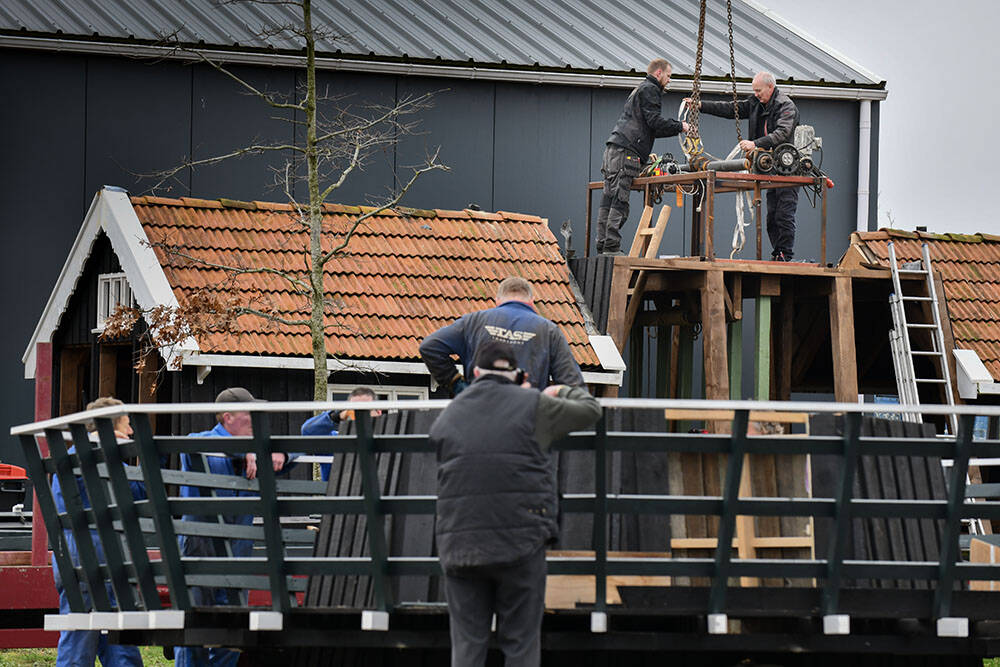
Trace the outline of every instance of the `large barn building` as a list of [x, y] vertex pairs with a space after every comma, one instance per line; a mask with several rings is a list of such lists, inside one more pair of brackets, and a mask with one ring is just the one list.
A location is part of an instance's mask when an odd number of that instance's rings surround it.
[[[380, 153], [337, 194], [338, 202], [361, 205], [397, 188], [394, 168], [416, 161], [437, 145], [450, 172], [429, 174], [409, 192], [404, 203], [416, 208], [462, 210], [473, 203], [485, 211], [514, 211], [545, 217], [554, 231], [570, 220], [572, 250], [584, 254], [585, 183], [599, 178], [602, 147], [629, 90], [637, 84], [647, 60], [660, 55], [674, 63], [674, 78], [663, 101], [664, 115], [672, 116], [691, 87], [699, 6], [692, 0], [664, 0], [612, 9], [599, 2], [442, 2], [430, 6], [392, 0], [343, 3], [315, 1], [316, 21], [335, 36], [320, 41], [318, 64], [322, 91], [354, 109], [434, 91], [434, 106], [421, 114], [421, 132]], [[200, 49], [233, 67], [243, 79], [272, 91], [293, 91], [302, 74], [302, 44], [283, 35], [260, 36], [262, 28], [292, 20], [288, 6], [246, 3], [86, 0], [69, 5], [53, 0], [15, 0], [0, 7], [0, 71], [7, 90], [0, 117], [6, 130], [0, 215], [11, 242], [4, 246], [5, 311], [9, 324], [2, 334], [7, 353], [0, 362], [2, 423], [23, 423], [32, 420], [32, 391], [20, 356], [52, 291], [93, 195], [105, 184], [123, 185], [135, 196], [147, 195], [154, 181], [137, 176], [238, 147], [251, 138], [297, 141], [293, 130], [192, 53], [173, 44]], [[885, 82], [750, 0], [733, 2], [733, 30], [738, 90], [747, 95], [754, 72], [770, 69], [823, 139], [823, 169], [837, 183], [829, 198], [828, 257], [835, 259], [847, 248], [851, 231], [868, 230], [876, 209], [878, 103], [886, 97]], [[221, 166], [184, 172], [159, 196], [279, 200], [266, 158], [252, 157]], [[729, 51], [725, 6], [712, 5], [706, 25], [703, 92], [708, 96], [728, 94]], [[799, 215], [799, 255], [816, 257], [819, 213], [803, 201]], [[735, 141], [735, 128], [722, 118], [705, 121], [702, 134], [710, 150], [724, 154]], [[690, 243], [684, 224], [670, 227], [661, 252], [683, 254]], [[728, 237], [735, 216], [727, 203], [715, 218], [720, 240]], [[0, 442], [0, 459], [18, 462], [16, 445], [6, 438]], [[680, 152], [673, 139], [659, 140], [653, 150]], [[744, 255], [753, 256], [752, 240]]]

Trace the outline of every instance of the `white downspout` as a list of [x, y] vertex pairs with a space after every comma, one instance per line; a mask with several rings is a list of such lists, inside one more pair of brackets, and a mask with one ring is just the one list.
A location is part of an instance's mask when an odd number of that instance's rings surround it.
[[871, 102], [867, 100], [860, 101], [859, 126], [858, 171], [857, 211], [856, 230], [862, 232], [868, 232], [869, 209], [871, 121]]

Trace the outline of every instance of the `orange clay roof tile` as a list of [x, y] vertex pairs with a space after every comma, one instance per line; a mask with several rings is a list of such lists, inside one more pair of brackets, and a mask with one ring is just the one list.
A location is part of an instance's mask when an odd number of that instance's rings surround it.
[[[327, 353], [345, 359], [419, 360], [418, 347], [424, 336], [467, 313], [492, 306], [497, 284], [508, 275], [519, 275], [533, 281], [537, 310], [561, 327], [577, 360], [586, 368], [599, 368], [568, 281], [568, 272], [556, 240], [541, 217], [516, 213], [409, 209], [403, 207], [374, 215], [358, 226], [347, 247], [325, 266], [324, 285], [332, 314]], [[132, 204], [177, 297], [182, 302], [200, 289], [235, 294], [240, 301], [272, 309], [288, 319], [307, 319], [309, 299], [294, 292], [290, 281], [274, 272], [249, 271], [233, 278], [224, 267], [267, 268], [306, 281], [303, 260], [309, 237], [291, 205], [257, 201], [175, 199], [133, 196]], [[232, 333], [209, 335], [199, 341], [204, 352], [306, 357], [311, 352], [307, 327], [277, 324], [249, 314], [240, 317]], [[324, 205], [324, 253], [332, 250], [362, 211], [371, 212], [373, 208], [330, 204]]]
[[989, 234], [940, 234], [883, 229], [876, 232], [864, 232], [855, 235], [855, 243], [863, 246], [884, 265], [888, 267], [888, 241], [894, 241], [897, 257], [904, 262], [920, 259], [922, 243], [927, 242], [933, 268], [941, 276], [954, 338], [957, 347], [976, 351], [995, 380], [1000, 381], [1000, 236]]

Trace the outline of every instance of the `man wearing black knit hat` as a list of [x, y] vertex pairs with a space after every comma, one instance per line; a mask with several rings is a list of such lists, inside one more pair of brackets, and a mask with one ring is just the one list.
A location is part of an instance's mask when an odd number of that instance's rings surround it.
[[544, 604], [546, 567], [544, 547], [557, 537], [557, 496], [549, 452], [550, 443], [574, 430], [589, 428], [600, 416], [600, 404], [583, 388], [555, 384], [540, 392], [525, 381], [513, 348], [504, 342], [488, 341], [476, 351], [473, 382], [440, 415], [429, 432], [438, 454], [437, 544], [445, 577], [445, 590], [449, 608], [453, 666], [484, 665], [494, 612], [497, 617], [497, 639], [508, 666], [540, 664], [540, 628]]

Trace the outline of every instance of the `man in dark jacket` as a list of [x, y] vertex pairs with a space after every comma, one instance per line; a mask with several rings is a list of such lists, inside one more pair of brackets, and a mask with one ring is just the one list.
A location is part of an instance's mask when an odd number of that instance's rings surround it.
[[606, 143], [602, 165], [604, 185], [598, 216], [597, 251], [607, 255], [621, 255], [621, 230], [628, 218], [630, 189], [633, 181], [648, 158], [655, 138], [674, 136], [688, 129], [687, 123], [661, 117], [661, 96], [671, 77], [672, 67], [666, 60], [657, 58], [648, 63], [646, 78], [630, 94], [626, 101], [623, 111]]
[[[737, 104], [738, 118], [749, 118], [749, 139], [741, 141], [740, 148], [749, 153], [757, 148], [772, 149], [781, 144], [794, 142], [795, 129], [799, 123], [799, 115], [796, 105], [785, 93], [776, 88], [774, 76], [768, 72], [760, 72], [752, 79], [753, 94]], [[795, 234], [795, 217], [798, 200], [798, 188], [767, 189], [767, 231], [772, 247], [772, 258], [776, 261], [788, 261], [792, 260]], [[733, 102], [708, 102], [702, 101], [700, 105], [701, 112], [712, 115], [733, 118]]]
[[[519, 367], [525, 370], [527, 380], [537, 389], [545, 389], [551, 376], [553, 384], [582, 385], [583, 379], [580, 369], [561, 330], [553, 323], [535, 312], [531, 284], [523, 278], [513, 276], [501, 281], [496, 296], [496, 307], [465, 315], [455, 322], [431, 334], [424, 339], [419, 348], [422, 359], [437, 382], [456, 395], [464, 389], [471, 374], [475, 351], [489, 340], [506, 342], [514, 347]], [[464, 374], [457, 372], [451, 356], [458, 355]]]
[[557, 496], [549, 455], [550, 443], [574, 430], [589, 428], [600, 416], [600, 405], [584, 388], [553, 385], [540, 392], [523, 382], [514, 349], [504, 342], [488, 341], [477, 350], [473, 383], [440, 414], [429, 432], [438, 454], [437, 546], [445, 576], [445, 591], [449, 609], [453, 667], [473, 667], [485, 664], [493, 613], [497, 618], [497, 639], [508, 667], [540, 665], [540, 628], [544, 605], [546, 568], [545, 546], [557, 537]]

